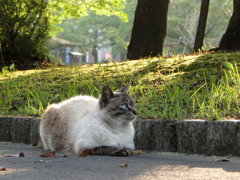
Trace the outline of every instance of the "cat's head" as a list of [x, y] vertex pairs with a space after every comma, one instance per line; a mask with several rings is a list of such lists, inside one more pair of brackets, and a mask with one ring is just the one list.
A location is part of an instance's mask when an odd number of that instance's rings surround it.
[[103, 87], [101, 97], [99, 101], [100, 105], [100, 108], [105, 110], [112, 118], [123, 122], [130, 122], [136, 118], [136, 115], [137, 113], [135, 108], [133, 99], [129, 96], [128, 92], [130, 85], [129, 83], [128, 85], [123, 88], [118, 90], [114, 92], [107, 86], [105, 86]]

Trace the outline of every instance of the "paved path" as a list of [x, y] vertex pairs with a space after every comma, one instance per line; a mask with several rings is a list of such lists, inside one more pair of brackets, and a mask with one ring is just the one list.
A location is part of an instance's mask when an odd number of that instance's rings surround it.
[[[80, 157], [76, 155], [69, 155], [65, 158], [62, 153], [57, 153], [55, 158], [44, 158], [40, 157], [41, 152], [41, 148], [33, 147], [28, 145], [5, 142], [0, 142], [0, 168], [7, 168], [7, 171], [0, 171], [0, 180], [29, 180], [43, 180], [47, 179], [52, 180], [68, 179], [76, 180], [80, 179], [101, 180], [115, 179], [119, 180], [128, 179], [164, 179], [162, 180], [180, 179], [240, 179], [240, 158], [232, 157], [201, 156], [199, 155], [188, 155], [169, 153], [155, 153], [151, 152], [138, 155], [133, 155], [129, 157], [114, 157], [94, 156]], [[1, 155], [12, 154], [17, 154], [20, 152], [25, 152], [25, 157], [4, 157]], [[227, 159], [230, 162], [223, 162]], [[122, 166], [127, 165], [127, 167], [120, 167]]]

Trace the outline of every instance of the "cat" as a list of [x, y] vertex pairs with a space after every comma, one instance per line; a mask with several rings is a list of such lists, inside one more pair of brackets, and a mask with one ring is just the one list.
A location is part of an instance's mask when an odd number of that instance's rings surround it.
[[133, 99], [129, 96], [128, 92], [130, 85], [130, 83], [123, 88], [114, 92], [108, 86], [104, 86], [99, 100], [93, 97], [87, 96], [79, 96], [73, 97], [68, 100], [61, 102], [58, 104], [53, 104], [48, 107], [44, 113], [40, 122], [40, 128], [39, 130], [41, 139], [45, 150], [68, 152], [80, 155], [83, 151], [88, 149], [92, 151], [94, 155], [128, 156], [135, 148], [133, 139], [134, 137], [134, 128], [132, 123], [136, 118], [136, 111]]

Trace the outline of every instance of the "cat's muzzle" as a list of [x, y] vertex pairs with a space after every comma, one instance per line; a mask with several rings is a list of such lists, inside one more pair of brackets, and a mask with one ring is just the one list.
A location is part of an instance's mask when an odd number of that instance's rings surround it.
[[132, 120], [136, 119], [136, 115], [132, 113], [131, 114], [127, 114], [125, 117], [125, 120], [130, 121], [134, 121]]

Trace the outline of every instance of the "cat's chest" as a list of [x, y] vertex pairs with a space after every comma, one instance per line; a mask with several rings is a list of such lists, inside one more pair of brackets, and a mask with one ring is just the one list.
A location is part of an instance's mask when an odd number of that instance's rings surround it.
[[100, 145], [111, 145], [122, 146], [126, 146], [132, 143], [133, 137], [133, 132], [131, 132], [131, 129], [118, 129], [120, 128], [113, 129], [105, 127], [102, 129], [98, 129], [97, 133], [94, 133], [92, 137], [93, 137], [93, 140], [97, 142]]
[[106, 145], [127, 146], [131, 146], [133, 142], [133, 131], [130, 127], [124, 128], [114, 127], [109, 127], [102, 124], [89, 124], [82, 128], [77, 131], [76, 129], [78, 140], [82, 141], [81, 140], [86, 142], [90, 144], [99, 145], [99, 146]]

